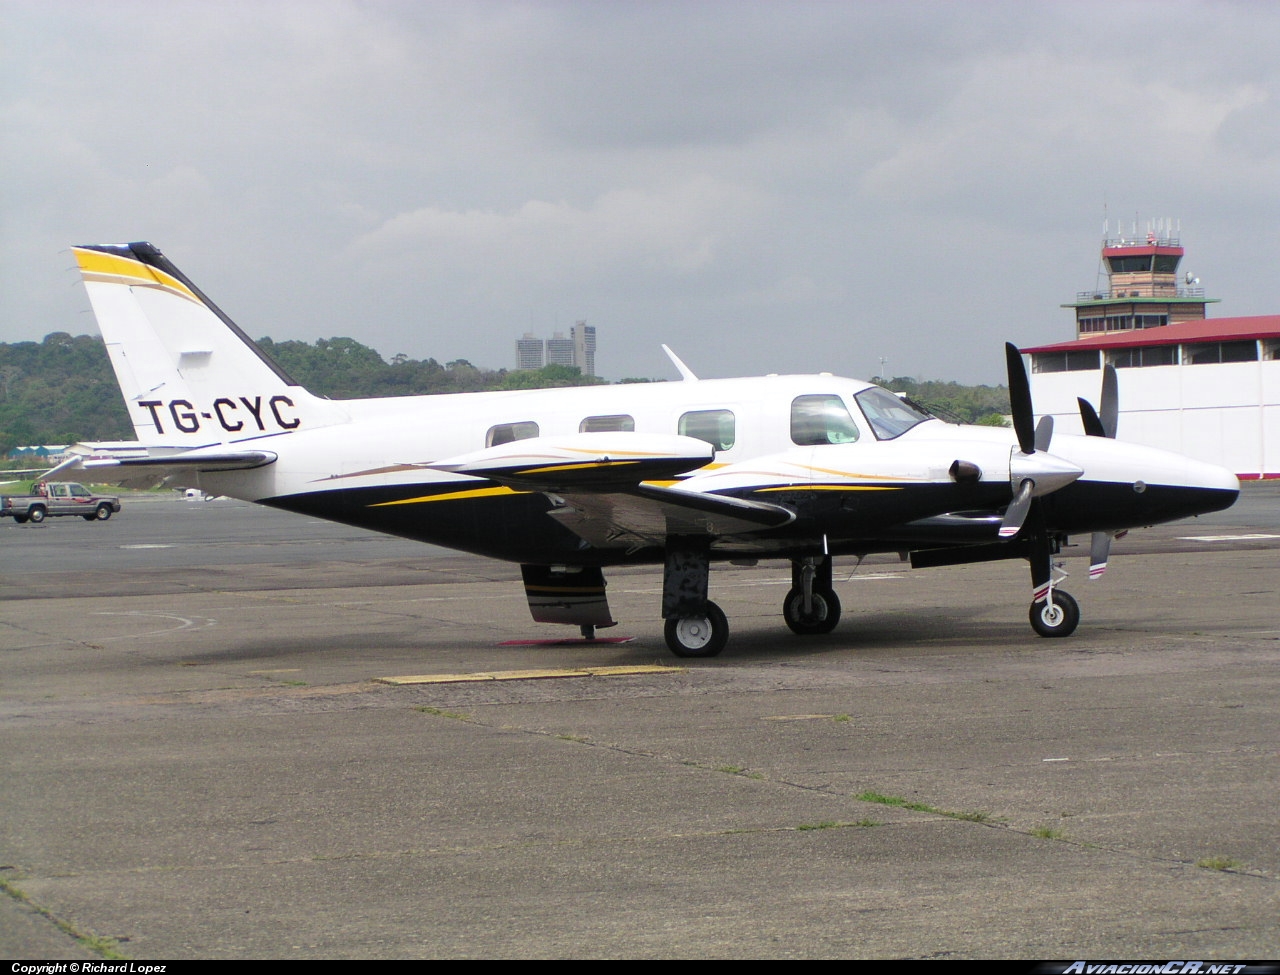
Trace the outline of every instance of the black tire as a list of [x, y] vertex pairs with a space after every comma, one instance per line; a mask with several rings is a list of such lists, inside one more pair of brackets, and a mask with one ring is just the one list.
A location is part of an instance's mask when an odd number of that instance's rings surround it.
[[41, 505], [35, 505], [30, 508], [28, 514], [28, 518], [30, 522], [38, 524], [44, 521], [47, 513], [45, 507]]
[[97, 508], [94, 514], [90, 520], [106, 521], [110, 519], [112, 515], [112, 510], [109, 504], [100, 504]]
[[705, 615], [686, 619], [670, 619], [665, 622], [664, 636], [671, 653], [679, 657], [712, 657], [718, 655], [724, 648], [727, 642], [729, 628], [725, 615], [715, 603], [707, 601]]
[[1032, 627], [1038, 635], [1048, 638], [1069, 636], [1077, 628], [1080, 618], [1080, 611], [1076, 600], [1067, 592], [1054, 589], [1049, 599], [1031, 604], [1029, 618]]
[[832, 590], [814, 590], [812, 594], [811, 612], [807, 615], [803, 612], [803, 592], [799, 589], [793, 589], [788, 592], [783, 605], [783, 616], [788, 627], [798, 635], [813, 635], [830, 633], [840, 621], [841, 607], [837, 594]]

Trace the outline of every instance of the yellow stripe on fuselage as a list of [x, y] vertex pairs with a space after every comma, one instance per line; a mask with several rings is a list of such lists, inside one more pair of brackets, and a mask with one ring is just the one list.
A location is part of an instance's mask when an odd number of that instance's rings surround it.
[[380, 503], [369, 506], [380, 507], [478, 498], [533, 493], [528, 491], [519, 491], [506, 487], [491, 487], [424, 496]]
[[754, 493], [812, 491], [854, 492], [875, 491], [893, 491], [902, 490], [902, 486], [858, 485], [848, 485], [797, 484], [786, 486], [780, 486], [755, 489]]
[[520, 470], [518, 475], [529, 475], [567, 471], [620, 466], [637, 464], [641, 461], [627, 460], [620, 460], [616, 461], [601, 461], [572, 464], [563, 464]]
[[155, 288], [169, 292], [197, 303], [201, 303], [198, 297], [183, 283], [160, 270], [131, 259], [112, 254], [81, 248], [72, 248], [85, 280]]

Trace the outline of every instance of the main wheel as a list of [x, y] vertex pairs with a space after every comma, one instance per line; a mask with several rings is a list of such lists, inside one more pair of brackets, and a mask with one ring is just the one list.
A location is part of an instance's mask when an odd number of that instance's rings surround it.
[[1029, 613], [1029, 619], [1032, 627], [1041, 637], [1065, 637], [1074, 632], [1080, 620], [1080, 611], [1076, 600], [1067, 592], [1055, 589], [1045, 601], [1032, 603]]
[[35, 523], [40, 523], [44, 521], [46, 517], [46, 509], [40, 505], [36, 505], [29, 510], [28, 515], [30, 522]]
[[109, 504], [100, 504], [97, 508], [93, 517], [100, 521], [107, 521], [112, 515], [112, 510]]
[[840, 621], [841, 607], [837, 594], [832, 590], [813, 590], [810, 613], [804, 613], [804, 595], [801, 589], [791, 589], [786, 597], [783, 606], [783, 616], [788, 627], [797, 635], [811, 635], [830, 633]]
[[705, 615], [681, 619], [670, 619], [666, 621], [664, 634], [667, 645], [674, 655], [681, 657], [711, 657], [719, 654], [725, 647], [728, 636], [728, 624], [725, 615], [715, 603], [707, 601]]

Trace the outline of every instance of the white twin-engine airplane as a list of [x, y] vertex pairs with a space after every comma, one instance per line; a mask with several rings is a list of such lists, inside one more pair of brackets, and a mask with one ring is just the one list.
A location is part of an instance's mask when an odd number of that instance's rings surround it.
[[1015, 346], [1006, 347], [1015, 431], [944, 423], [876, 385], [825, 375], [699, 380], [675, 357], [683, 382], [332, 401], [314, 396], [294, 382], [152, 244], [78, 246], [74, 252], [145, 457], [67, 462], [115, 483], [170, 483], [518, 563], [534, 620], [577, 625], [585, 638], [612, 624], [602, 567], [630, 563], [660, 563], [665, 641], [676, 656], [711, 657], [723, 650], [729, 633], [725, 615], [707, 596], [711, 562], [789, 559], [793, 583], [781, 606], [786, 624], [797, 634], [827, 633], [837, 625], [841, 607], [832, 583], [832, 558], [882, 552], [908, 553], [913, 567], [1020, 558], [1029, 560], [1033, 585], [1030, 624], [1043, 636], [1068, 636], [1080, 620], [1077, 604], [1058, 584], [1053, 558], [1071, 534], [1092, 534], [1091, 578], [1103, 571], [1112, 537], [1126, 530], [1229, 507], [1238, 496], [1238, 479], [1225, 470], [1177, 455], [1114, 441], [1117, 412], [1114, 371], [1105, 380], [1100, 413], [1081, 401], [1086, 436], [1053, 436], [1051, 417], [1035, 428], [1024, 364]]

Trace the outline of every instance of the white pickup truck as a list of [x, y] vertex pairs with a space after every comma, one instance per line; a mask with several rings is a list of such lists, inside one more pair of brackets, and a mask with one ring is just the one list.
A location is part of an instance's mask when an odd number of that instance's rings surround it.
[[94, 495], [79, 483], [38, 482], [34, 485], [32, 494], [20, 496], [0, 496], [0, 517], [11, 517], [19, 524], [28, 522], [39, 523], [50, 517], [77, 515], [88, 521], [104, 521], [122, 509], [118, 497]]

